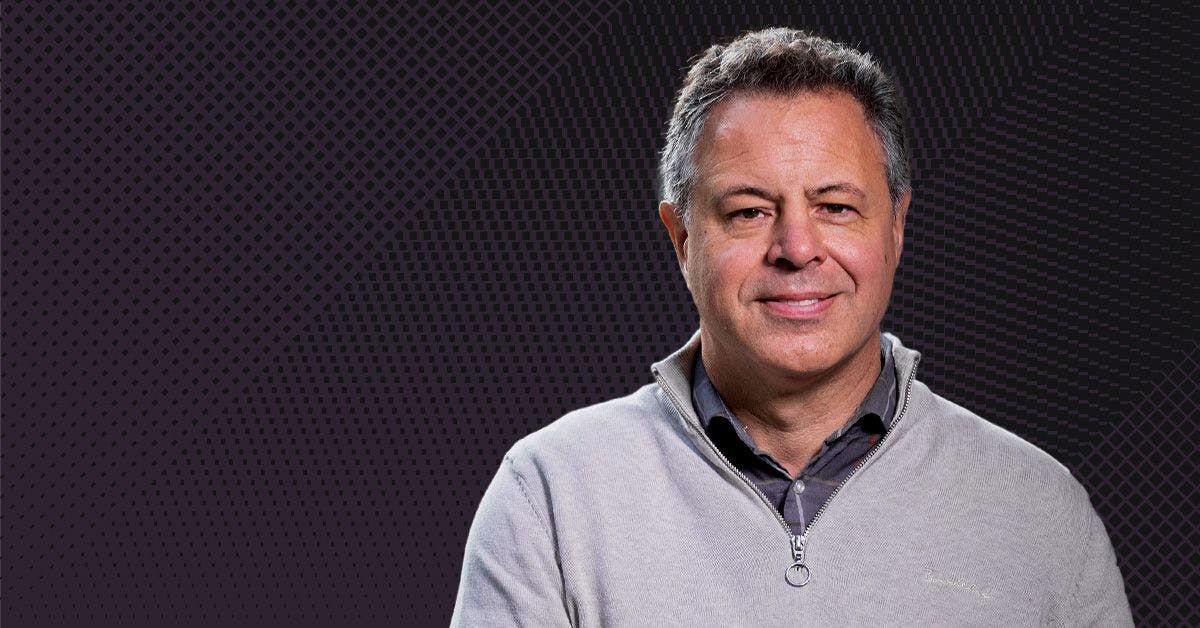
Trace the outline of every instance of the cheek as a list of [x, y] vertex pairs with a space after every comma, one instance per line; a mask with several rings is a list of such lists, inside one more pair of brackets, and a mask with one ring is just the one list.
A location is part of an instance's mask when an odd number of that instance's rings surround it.
[[882, 240], [847, 237], [827, 243], [832, 254], [842, 267], [854, 280], [859, 291], [875, 289], [886, 290], [890, 284], [890, 279], [895, 269], [895, 260], [893, 256], [890, 238], [886, 243]]
[[707, 243], [697, 242], [698, 245], [688, 263], [689, 286], [698, 305], [711, 304], [721, 304], [727, 307], [741, 299], [742, 293], [746, 288], [748, 279], [753, 271], [752, 264], [755, 258], [751, 248], [741, 243]]

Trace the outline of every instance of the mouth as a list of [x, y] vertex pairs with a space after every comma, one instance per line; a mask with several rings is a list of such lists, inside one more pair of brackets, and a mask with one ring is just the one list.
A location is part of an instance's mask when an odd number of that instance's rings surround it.
[[810, 304], [829, 299], [836, 295], [836, 293], [827, 293], [809, 292], [789, 292], [772, 294], [759, 298], [758, 301], [771, 302], [777, 302], [793, 304]]
[[830, 297], [812, 297], [814, 298], [799, 299], [777, 298], [764, 299], [763, 301], [780, 303], [785, 305], [800, 306], [807, 306], [812, 305]]
[[758, 299], [772, 315], [789, 319], [812, 319], [818, 317], [826, 311], [837, 294], [822, 294], [804, 293], [802, 294], [786, 294], [774, 295]]

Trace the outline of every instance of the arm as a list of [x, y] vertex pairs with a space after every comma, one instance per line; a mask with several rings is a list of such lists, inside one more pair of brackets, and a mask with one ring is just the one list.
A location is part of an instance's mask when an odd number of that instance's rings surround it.
[[562, 577], [552, 533], [544, 515], [537, 511], [523, 481], [514, 468], [512, 458], [506, 457], [482, 500], [467, 539], [462, 573], [451, 626], [567, 626], [571, 623], [566, 610]]
[[1123, 582], [1111, 543], [1104, 525], [1088, 502], [1087, 514], [1088, 518], [1078, 574], [1074, 586], [1072, 603], [1067, 614], [1067, 624], [1083, 626], [1133, 626], [1132, 617]]

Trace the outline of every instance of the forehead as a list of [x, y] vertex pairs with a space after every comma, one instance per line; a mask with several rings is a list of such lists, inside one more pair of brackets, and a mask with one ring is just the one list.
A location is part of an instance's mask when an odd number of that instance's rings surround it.
[[753, 178], [755, 184], [782, 187], [794, 184], [817, 184], [819, 179], [847, 179], [865, 189], [877, 191], [880, 186], [887, 189], [883, 149], [857, 100], [843, 92], [827, 91], [786, 95], [745, 93], [731, 95], [714, 106], [701, 133], [696, 154], [697, 186], [718, 186], [730, 179]]

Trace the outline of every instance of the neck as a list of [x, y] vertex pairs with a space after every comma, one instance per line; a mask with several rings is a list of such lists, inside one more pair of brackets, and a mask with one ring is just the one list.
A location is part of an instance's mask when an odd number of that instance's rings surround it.
[[880, 374], [879, 341], [876, 335], [874, 341], [866, 343], [843, 363], [821, 373], [800, 375], [792, 373], [764, 373], [762, 369], [742, 368], [710, 353], [711, 346], [702, 342], [701, 349], [705, 367], [714, 386], [728, 407], [744, 425], [758, 447], [769, 453], [795, 478], [820, 450], [824, 440], [843, 425], [865, 398]]

